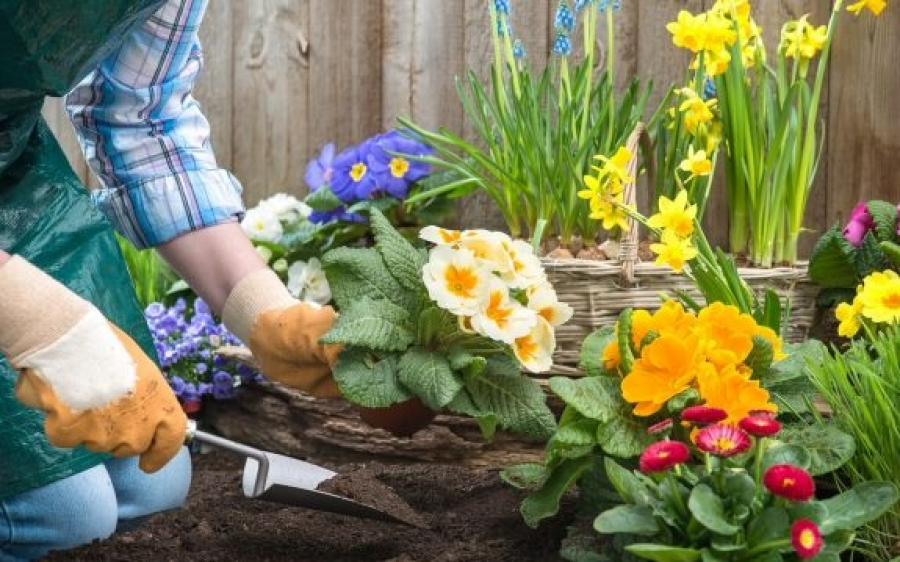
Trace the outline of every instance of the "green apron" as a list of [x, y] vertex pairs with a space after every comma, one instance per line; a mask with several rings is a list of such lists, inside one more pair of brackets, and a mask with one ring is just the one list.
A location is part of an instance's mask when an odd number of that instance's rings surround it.
[[[112, 321], [132, 335], [151, 357], [156, 357], [152, 341], [111, 227], [93, 204], [40, 115], [44, 96], [63, 96], [107, 54], [119, 46], [129, 31], [144, 21], [164, 3], [154, 0], [4, 0], [0, 1], [0, 246], [5, 252], [19, 254], [97, 306]], [[43, 431], [43, 414], [19, 405], [13, 394], [16, 373], [0, 355], [0, 499], [50, 483], [95, 466], [107, 457], [79, 448], [62, 450], [47, 443]], [[43, 314], [53, 315], [53, 303], [49, 301]]]

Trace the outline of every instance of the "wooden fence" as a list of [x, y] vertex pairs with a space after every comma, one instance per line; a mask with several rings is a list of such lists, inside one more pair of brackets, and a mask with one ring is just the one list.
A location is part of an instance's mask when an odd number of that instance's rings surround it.
[[[482, 73], [488, 68], [491, 48], [485, 0], [212, 0], [202, 32], [207, 67], [196, 92], [213, 127], [214, 146], [221, 165], [230, 168], [243, 182], [248, 205], [274, 192], [306, 193], [302, 177], [307, 163], [327, 141], [343, 148], [393, 126], [397, 115], [409, 115], [423, 125], [467, 132], [453, 79], [470, 67]], [[843, 15], [837, 33], [822, 114], [827, 125], [827, 142], [819, 170], [819, 180], [809, 206], [807, 224], [813, 233], [846, 216], [856, 201], [868, 198], [900, 201], [900, 100], [900, 70], [896, 58], [900, 48], [900, 6], [891, 4], [881, 17]], [[688, 53], [673, 46], [665, 26], [683, 9], [696, 13], [711, 4], [713, 0], [623, 0], [616, 21], [616, 69], [622, 83], [635, 75], [655, 80], [657, 97], [665, 86], [682, 78]], [[550, 46], [556, 0], [512, 0], [514, 34], [525, 42], [531, 63], [542, 66]], [[776, 44], [783, 21], [810, 12], [812, 22], [825, 23], [831, 0], [755, 0], [754, 13], [770, 48]], [[58, 130], [75, 169], [86, 179], [89, 175], [57, 100], [49, 101], [46, 112], [51, 125]], [[484, 199], [476, 197], [462, 204], [466, 225], [499, 227], [498, 218]], [[721, 189], [708, 214], [711, 237], [719, 240], [725, 229]], [[598, 46], [606, 46], [602, 29]]]

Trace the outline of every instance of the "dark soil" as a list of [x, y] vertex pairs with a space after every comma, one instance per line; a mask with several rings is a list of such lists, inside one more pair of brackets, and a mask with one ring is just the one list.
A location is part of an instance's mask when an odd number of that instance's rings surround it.
[[365, 474], [390, 487], [424, 519], [429, 529], [321, 512], [244, 498], [241, 491], [242, 459], [219, 451], [196, 456], [192, 488], [185, 509], [156, 516], [138, 529], [75, 550], [50, 554], [45, 561], [213, 562], [218, 561], [369, 562], [560, 562], [559, 545], [574, 514], [571, 502], [565, 503], [560, 515], [535, 530], [525, 526], [518, 511], [522, 493], [502, 483], [496, 471], [476, 470], [453, 465], [375, 463], [329, 467], [341, 474]]

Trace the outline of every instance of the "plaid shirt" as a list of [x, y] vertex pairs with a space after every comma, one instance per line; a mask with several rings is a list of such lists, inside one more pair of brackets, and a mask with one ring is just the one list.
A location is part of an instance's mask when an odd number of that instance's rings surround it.
[[244, 212], [239, 182], [227, 171], [218, 167], [210, 142], [209, 125], [190, 91], [204, 64], [197, 34], [208, 0], [168, 0], [146, 23], [136, 30], [66, 97], [66, 106], [89, 164], [100, 179], [102, 187], [93, 193], [94, 199], [115, 228], [139, 248], [159, 245], [187, 232], [239, 218]]

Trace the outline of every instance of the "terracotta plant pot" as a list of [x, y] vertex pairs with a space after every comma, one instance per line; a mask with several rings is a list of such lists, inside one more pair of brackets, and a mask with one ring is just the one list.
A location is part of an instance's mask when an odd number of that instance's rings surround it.
[[361, 419], [371, 426], [385, 430], [398, 437], [408, 437], [429, 425], [438, 413], [429, 408], [418, 398], [414, 398], [383, 408], [370, 408], [356, 405]]

